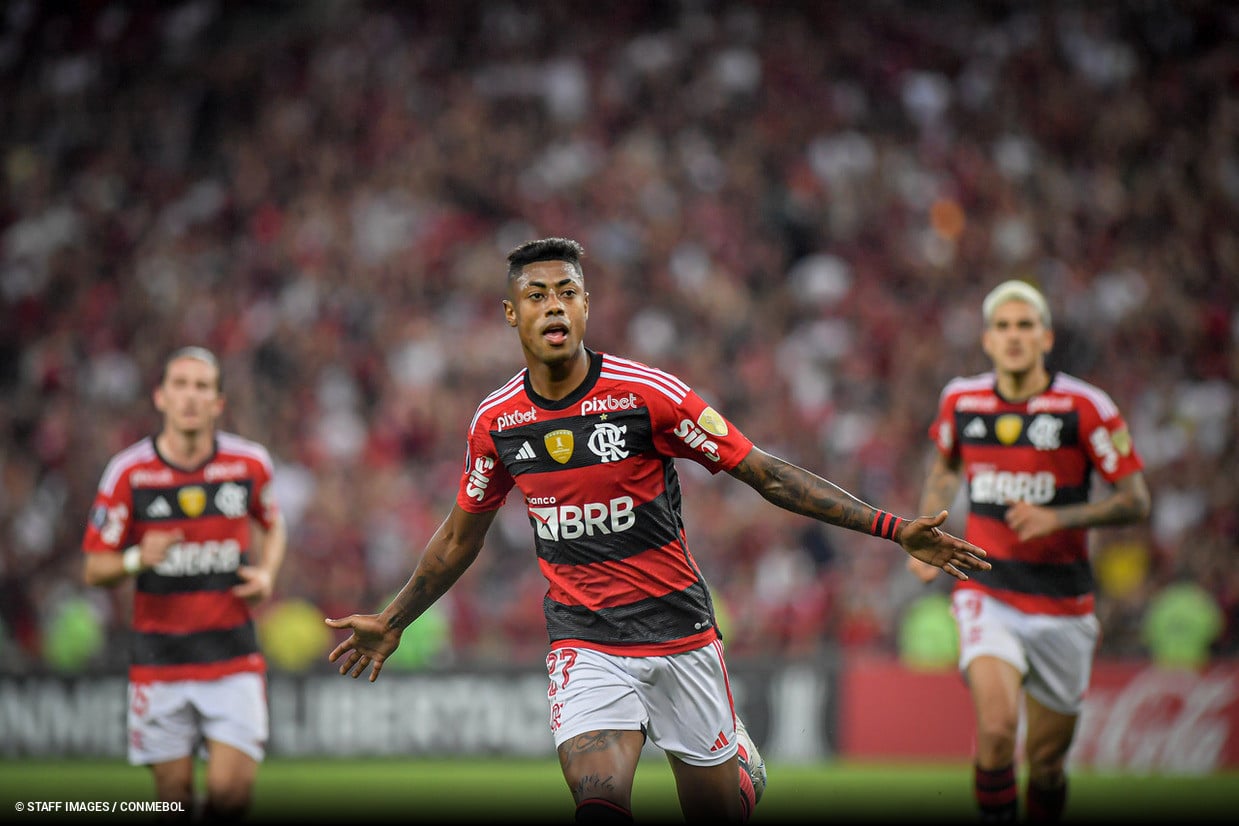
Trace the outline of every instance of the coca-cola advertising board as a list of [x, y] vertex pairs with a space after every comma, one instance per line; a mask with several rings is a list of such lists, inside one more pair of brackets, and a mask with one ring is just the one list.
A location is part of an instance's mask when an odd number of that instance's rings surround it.
[[[1164, 669], [1148, 663], [1097, 662], [1070, 758], [1072, 765], [1098, 769], [1181, 775], [1203, 774], [1239, 767], [1239, 663], [1218, 663], [1199, 671]], [[839, 730], [840, 754], [853, 759], [971, 759], [974, 725], [970, 699], [956, 671], [919, 671], [910, 669], [892, 658], [849, 658], [842, 672]]]

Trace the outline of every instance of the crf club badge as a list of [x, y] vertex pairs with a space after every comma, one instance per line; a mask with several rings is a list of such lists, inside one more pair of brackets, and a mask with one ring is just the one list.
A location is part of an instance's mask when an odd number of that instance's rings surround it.
[[177, 501], [183, 513], [188, 517], [192, 518], [201, 515], [205, 508], [206, 500], [205, 490], [199, 486], [191, 486], [179, 489], [177, 493]]

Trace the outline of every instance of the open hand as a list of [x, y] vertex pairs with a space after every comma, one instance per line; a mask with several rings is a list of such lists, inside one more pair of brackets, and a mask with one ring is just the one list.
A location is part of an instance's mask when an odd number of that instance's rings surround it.
[[328, 656], [329, 661], [334, 663], [344, 657], [339, 669], [341, 675], [358, 678], [368, 666], [373, 667], [368, 681], [373, 682], [378, 678], [385, 661], [398, 647], [403, 630], [390, 627], [377, 615], [355, 615], [339, 619], [325, 618], [326, 625], [339, 629], [352, 629], [351, 636], [339, 644]]
[[1005, 522], [1016, 534], [1020, 541], [1026, 541], [1052, 534], [1060, 528], [1057, 515], [1053, 509], [1032, 504], [1025, 501], [1014, 501], [1009, 503], [1005, 516]]
[[961, 580], [969, 579], [966, 570], [988, 570], [993, 566], [983, 558], [987, 555], [983, 549], [940, 529], [948, 515], [947, 509], [932, 517], [923, 516], [906, 523], [902, 528], [899, 541], [904, 550], [917, 560], [940, 569]]
[[252, 604], [256, 604], [270, 597], [273, 591], [273, 580], [269, 572], [262, 568], [255, 566], [244, 565], [237, 568], [237, 574], [242, 581], [231, 589], [234, 595]]

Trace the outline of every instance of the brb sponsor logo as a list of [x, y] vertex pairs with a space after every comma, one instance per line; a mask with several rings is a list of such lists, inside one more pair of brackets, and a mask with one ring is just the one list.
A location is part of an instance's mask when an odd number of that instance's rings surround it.
[[970, 486], [970, 498], [973, 503], [982, 504], [1005, 504], [1012, 501], [1023, 501], [1038, 505], [1043, 505], [1052, 502], [1056, 493], [1056, 482], [1053, 473], [1043, 471], [1038, 473], [985, 471], [973, 476]]
[[494, 422], [497, 433], [498, 432], [525, 424], [529, 424], [537, 421], [537, 409], [531, 406], [530, 409], [507, 412], [497, 416]]
[[167, 557], [153, 569], [162, 576], [193, 576], [197, 575], [232, 572], [239, 568], [241, 549], [239, 544], [234, 538], [222, 541], [210, 541], [201, 543], [183, 542], [169, 548]]
[[640, 403], [635, 394], [630, 393], [625, 397], [617, 399], [609, 394], [602, 398], [591, 398], [582, 402], [580, 412], [582, 416], [596, 413], [607, 413], [638, 408]]
[[621, 495], [605, 503], [593, 502], [578, 505], [565, 504], [546, 507], [536, 506], [532, 503], [540, 499], [530, 499], [529, 513], [539, 538], [550, 541], [570, 540], [588, 536], [605, 535], [623, 532], [632, 528], [636, 520], [633, 498]]

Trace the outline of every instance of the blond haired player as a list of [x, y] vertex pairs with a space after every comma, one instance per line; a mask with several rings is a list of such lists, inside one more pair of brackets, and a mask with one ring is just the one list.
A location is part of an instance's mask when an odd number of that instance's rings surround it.
[[[1150, 511], [1150, 495], [1127, 426], [1111, 398], [1099, 388], [1065, 373], [1048, 371], [1045, 360], [1053, 344], [1050, 310], [1042, 293], [1026, 282], [1011, 279], [996, 286], [982, 302], [982, 347], [994, 366], [990, 372], [954, 379], [945, 386], [929, 434], [938, 450], [919, 505], [930, 513], [953, 502], [961, 484], [966, 484], [970, 505], [964, 536], [987, 549], [992, 568], [954, 585], [953, 610], [960, 637], [960, 668], [972, 695], [976, 719], [974, 794], [983, 822], [1012, 822], [1019, 812], [1015, 772], [1017, 728], [1022, 712], [1026, 720], [1027, 820], [1052, 822], [1062, 817], [1067, 791], [1065, 763], [1089, 680], [1099, 629], [1094, 612], [1093, 580], [1088, 557], [1087, 529], [1144, 520]], [[928, 583], [938, 570], [910, 558], [910, 569]], [[1096, 474], [1109, 485], [1108, 494], [1090, 502], [1090, 486]]]

